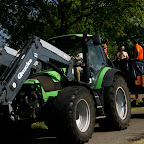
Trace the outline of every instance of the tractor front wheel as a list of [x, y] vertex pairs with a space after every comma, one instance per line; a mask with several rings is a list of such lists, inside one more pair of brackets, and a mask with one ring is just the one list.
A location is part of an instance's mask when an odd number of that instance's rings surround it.
[[67, 87], [62, 90], [58, 95], [56, 98], [56, 101], [55, 106], [56, 110], [57, 124], [56, 123], [57, 128], [56, 131], [59, 142], [65, 144], [82, 144], [88, 141], [91, 137], [94, 130], [95, 122], [95, 117], [96, 119], [95, 112], [95, 104], [93, 98], [93, 96], [91, 95], [89, 90], [84, 87], [77, 86], [73, 86], [71, 87]]

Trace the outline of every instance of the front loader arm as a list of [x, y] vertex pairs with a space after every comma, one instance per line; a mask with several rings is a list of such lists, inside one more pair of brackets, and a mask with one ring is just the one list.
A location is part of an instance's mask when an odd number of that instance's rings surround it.
[[43, 61], [45, 63], [49, 63], [49, 58], [50, 58], [65, 64], [68, 66], [68, 71], [66, 76], [69, 81], [73, 80], [74, 78], [74, 76], [72, 72], [73, 66], [73, 60], [71, 60], [71, 57], [57, 48], [46, 42], [42, 40], [37, 37], [32, 37], [34, 38], [31, 38], [17, 57], [15, 56], [16, 57], [14, 61], [13, 61], [11, 65], [8, 69], [4, 74], [0, 85], [0, 103], [4, 105], [6, 105], [12, 102], [13, 98], [14, 99], [18, 92], [21, 88], [24, 82], [28, 77], [30, 74], [31, 69], [36, 61], [39, 60]]
[[14, 59], [14, 58], [18, 56], [18, 52], [15, 50], [6, 46], [5, 46], [1, 48], [0, 49], [0, 65], [4, 65], [5, 66], [10, 67], [10, 65]]

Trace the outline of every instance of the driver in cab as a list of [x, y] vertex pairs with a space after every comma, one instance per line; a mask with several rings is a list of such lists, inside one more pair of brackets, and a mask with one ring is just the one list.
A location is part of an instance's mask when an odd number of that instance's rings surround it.
[[79, 49], [75, 49], [75, 57], [71, 56], [72, 58], [77, 60], [76, 64], [77, 64], [76, 70], [77, 74], [77, 79], [79, 83], [80, 81], [81, 71], [83, 70], [81, 66], [81, 65], [83, 61], [83, 53], [81, 53], [80, 54]]

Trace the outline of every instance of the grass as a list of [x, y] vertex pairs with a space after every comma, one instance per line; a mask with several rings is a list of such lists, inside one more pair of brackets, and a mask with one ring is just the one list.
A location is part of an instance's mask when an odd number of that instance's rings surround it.
[[[136, 100], [136, 106], [131, 108], [132, 113], [133, 112], [139, 110], [144, 109], [144, 105], [142, 100]], [[131, 103], [133, 101], [132, 99]]]
[[132, 112], [144, 109], [144, 107], [132, 107], [131, 109], [131, 113]]
[[37, 123], [33, 123], [31, 127], [33, 128], [31, 129], [48, 129], [48, 128], [45, 124], [44, 122], [35, 122]]
[[143, 139], [132, 142], [131, 144], [144, 144], [144, 137]]

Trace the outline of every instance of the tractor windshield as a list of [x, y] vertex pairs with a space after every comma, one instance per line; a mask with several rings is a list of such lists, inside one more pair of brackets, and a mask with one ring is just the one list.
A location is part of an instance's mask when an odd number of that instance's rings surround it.
[[100, 45], [98, 46], [93, 45], [93, 41], [91, 40], [90, 39], [87, 43], [88, 49], [89, 61], [90, 75], [90, 79], [91, 87], [94, 88], [96, 84], [98, 75], [102, 68], [106, 65], [106, 61], [105, 60], [103, 51], [101, 46]]
[[[54, 38], [49, 39], [48, 42], [53, 45], [67, 54], [71, 56], [75, 56], [73, 57], [77, 56], [77, 52], [80, 53], [82, 53], [82, 37], [80, 37], [73, 35], [69, 35], [71, 36], [62, 36]], [[59, 63], [56, 61], [50, 59], [50, 61], [56, 65], [57, 66], [63, 68], [67, 66], [62, 65], [64, 64]]]
[[82, 37], [72, 36], [64, 36], [66, 37], [61, 37], [50, 39], [48, 42], [55, 46], [67, 54], [75, 56], [73, 55], [75, 55], [75, 51], [73, 50], [78, 49], [79, 49], [81, 53], [82, 49]]

